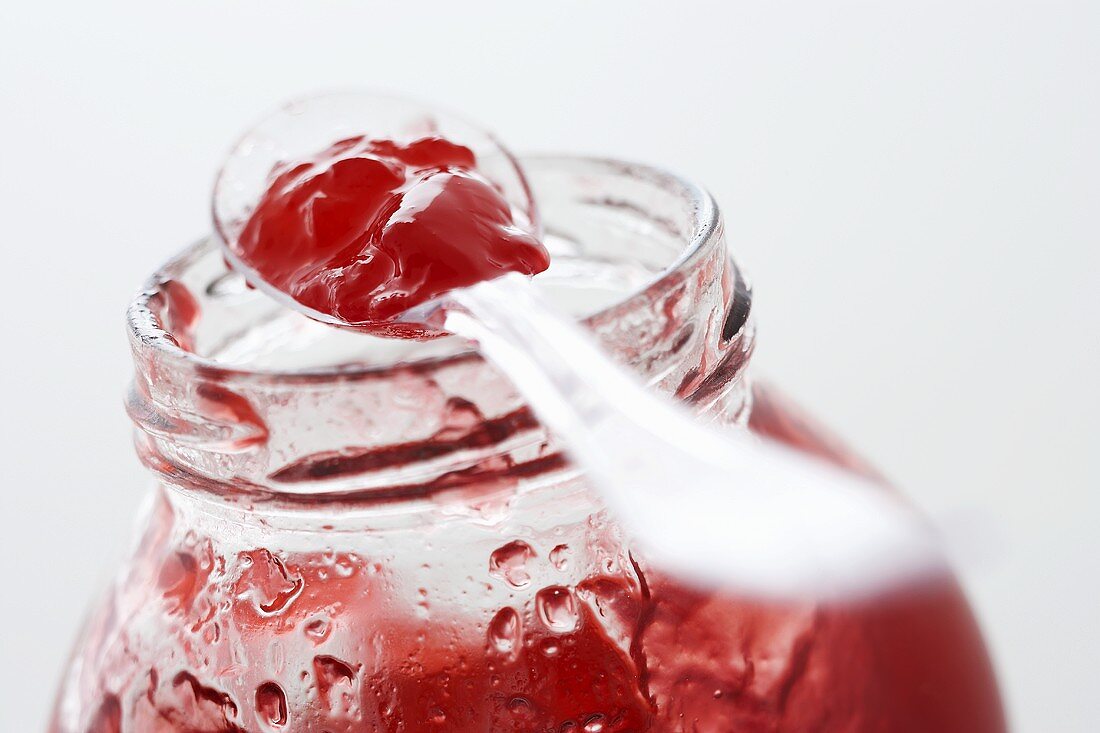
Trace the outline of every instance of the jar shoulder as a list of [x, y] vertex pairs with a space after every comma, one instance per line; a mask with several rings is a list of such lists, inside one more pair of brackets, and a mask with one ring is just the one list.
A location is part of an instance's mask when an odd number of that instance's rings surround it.
[[882, 474], [865, 459], [844, 443], [823, 424], [788, 397], [778, 388], [766, 381], [754, 380], [751, 389], [751, 408], [748, 421], [749, 430], [764, 437], [784, 443], [790, 447], [817, 457], [878, 482], [884, 482]]

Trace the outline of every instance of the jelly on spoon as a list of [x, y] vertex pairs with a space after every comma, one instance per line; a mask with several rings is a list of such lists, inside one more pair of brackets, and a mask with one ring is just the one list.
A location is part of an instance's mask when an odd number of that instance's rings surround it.
[[512, 272], [530, 275], [546, 269], [550, 257], [541, 244], [534, 207], [523, 175], [511, 156], [486, 133], [454, 117], [391, 98], [352, 94], [320, 97], [286, 107], [254, 128], [231, 153], [215, 186], [214, 219], [231, 264], [267, 292], [315, 318], [336, 325], [397, 337], [420, 338], [436, 335], [397, 315], [449, 291]]

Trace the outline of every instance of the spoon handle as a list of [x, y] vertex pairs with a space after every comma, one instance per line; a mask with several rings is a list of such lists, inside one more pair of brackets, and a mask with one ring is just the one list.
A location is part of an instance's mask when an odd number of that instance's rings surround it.
[[942, 561], [930, 531], [903, 504], [877, 486], [827, 464], [744, 432], [704, 426], [681, 406], [656, 395], [607, 358], [587, 334], [540, 299], [526, 277], [511, 275], [452, 292], [437, 302], [447, 330], [477, 342], [483, 354], [501, 368], [544, 421], [562, 440], [574, 461], [588, 472], [608, 508], [639, 544], [648, 561], [687, 579], [758, 595], [783, 598], [846, 598], [882, 591], [941, 569]]

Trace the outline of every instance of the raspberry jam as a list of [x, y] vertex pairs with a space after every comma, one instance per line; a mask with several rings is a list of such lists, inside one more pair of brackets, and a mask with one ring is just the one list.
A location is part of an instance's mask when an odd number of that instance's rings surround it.
[[357, 137], [338, 142], [310, 160], [286, 165], [276, 173], [232, 247], [239, 260], [266, 282], [308, 308], [361, 329], [406, 336], [411, 329], [388, 322], [401, 313], [449, 290], [514, 272], [531, 275], [547, 269], [550, 257], [538, 240], [515, 225], [509, 206], [490, 181], [479, 174], [472, 150], [439, 137], [424, 137], [405, 144]]
[[[274, 303], [225, 267], [217, 244], [207, 240], [160, 271], [129, 311], [135, 374], [127, 408], [136, 425], [138, 455], [159, 482], [139, 539], [106, 597], [93, 611], [62, 685], [50, 733], [397, 733], [495, 731], [553, 733], [1003, 733], [1005, 728], [992, 671], [978, 630], [958, 586], [949, 577], [846, 606], [770, 603], [686, 586], [654, 569], [633, 547], [508, 383], [460, 342], [379, 339], [318, 324]], [[720, 425], [753, 430], [860, 472], [863, 466], [770, 389], [747, 379], [754, 334], [750, 295], [728, 253], [720, 222], [702, 219], [706, 195], [673, 177], [642, 166], [574, 158], [536, 158], [524, 162], [542, 209], [556, 264], [538, 278], [561, 306], [574, 309], [607, 351], [650, 383]]]

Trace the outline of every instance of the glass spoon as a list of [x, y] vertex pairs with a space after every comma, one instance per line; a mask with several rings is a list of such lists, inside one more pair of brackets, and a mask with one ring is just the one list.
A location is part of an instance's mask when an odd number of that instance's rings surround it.
[[[877, 485], [771, 441], [743, 432], [715, 429], [696, 420], [685, 408], [654, 393], [606, 357], [585, 331], [540, 298], [526, 277], [514, 273], [453, 291], [406, 311], [397, 320], [468, 338], [512, 380], [545, 424], [561, 438], [573, 461], [587, 472], [607, 507], [637, 542], [648, 561], [687, 580], [772, 598], [842, 599], [882, 592], [943, 570], [943, 561], [931, 529], [904, 504]], [[265, 281], [234, 249], [235, 237], [269, 183], [272, 171], [283, 162], [305, 159], [337, 141], [359, 135], [403, 140], [434, 133], [474, 151], [479, 172], [491, 181], [512, 208], [514, 222], [537, 236], [540, 232], [536, 206], [517, 161], [487, 133], [460, 119], [401, 99], [367, 94], [334, 94], [292, 103], [256, 126], [235, 147], [219, 175], [214, 194], [214, 216], [226, 259], [252, 283], [280, 302], [319, 321], [346, 328], [349, 324], [307, 307]]]

